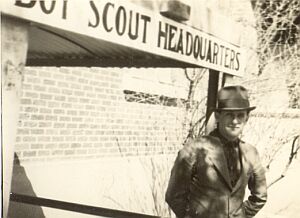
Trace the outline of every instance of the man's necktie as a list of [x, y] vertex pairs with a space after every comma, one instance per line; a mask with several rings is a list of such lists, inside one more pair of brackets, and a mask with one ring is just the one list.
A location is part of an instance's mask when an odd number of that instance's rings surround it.
[[240, 172], [239, 171], [239, 155], [238, 146], [238, 142], [229, 142], [231, 143], [226, 143], [225, 150], [225, 151], [227, 162], [232, 187], [234, 187], [239, 177]]

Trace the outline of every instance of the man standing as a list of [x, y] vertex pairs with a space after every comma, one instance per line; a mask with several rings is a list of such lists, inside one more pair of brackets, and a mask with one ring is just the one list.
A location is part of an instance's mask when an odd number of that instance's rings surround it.
[[[221, 89], [218, 94], [217, 108], [215, 110], [215, 116], [217, 123], [217, 128], [208, 135], [197, 138], [188, 142], [179, 152], [173, 167], [169, 183], [166, 194], [166, 200], [170, 207], [178, 218], [227, 218], [231, 217], [242, 218], [252, 218], [263, 207], [267, 199], [267, 189], [264, 169], [262, 165], [256, 148], [246, 143], [239, 138], [248, 119], [250, 111], [256, 108], [250, 106], [247, 90], [241, 86], [228, 86]], [[244, 201], [245, 191], [247, 185], [250, 191], [250, 195], [246, 201]]]

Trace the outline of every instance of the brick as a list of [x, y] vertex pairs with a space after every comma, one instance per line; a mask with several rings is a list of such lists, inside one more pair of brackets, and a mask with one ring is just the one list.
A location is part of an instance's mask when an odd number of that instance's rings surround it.
[[38, 136], [37, 138], [38, 142], [50, 142], [51, 138], [50, 136]]
[[70, 135], [71, 134], [71, 130], [62, 129], [64, 130], [60, 130], [60, 135]]
[[95, 120], [91, 117], [87, 117], [85, 118], [84, 119], [84, 123], [93, 123], [94, 121]]
[[49, 101], [48, 103], [48, 107], [53, 108], [59, 108], [60, 107], [60, 103], [59, 102]]
[[38, 156], [49, 156], [50, 155], [50, 151], [48, 150], [39, 150], [38, 152]]
[[32, 157], [36, 156], [36, 151], [24, 151], [23, 154], [24, 157]]
[[101, 103], [105, 106], [111, 106], [112, 104], [112, 102], [110, 101], [104, 101]]
[[99, 137], [97, 136], [90, 136], [89, 139], [89, 141], [95, 142], [98, 141]]
[[[105, 91], [103, 88], [95, 87], [95, 89], [93, 89], [97, 92], [102, 93]], [[99, 95], [98, 93], [97, 97]]]
[[27, 91], [33, 90], [32, 89], [32, 85], [30, 84], [23, 83], [22, 86], [22, 90]]
[[95, 110], [96, 107], [93, 105], [86, 105], [85, 109], [86, 107], [86, 110]]
[[21, 128], [23, 129], [18, 129], [17, 132], [18, 135], [29, 135], [30, 134], [30, 130], [28, 129]]
[[84, 91], [74, 91], [74, 95], [77, 96], [82, 97], [80, 96], [84, 96]]
[[66, 155], [71, 155], [75, 154], [75, 151], [73, 150], [65, 150], [64, 153]]
[[42, 129], [31, 129], [31, 134], [35, 135], [39, 135], [44, 134], [44, 130]]
[[90, 126], [86, 123], [81, 123], [83, 124], [79, 124], [78, 128], [83, 129], [85, 129], [89, 127]]
[[63, 109], [53, 109], [53, 113], [57, 115], [65, 114], [65, 110]]
[[81, 146], [81, 144], [79, 143], [72, 143], [71, 146], [71, 148], [80, 148]]
[[33, 114], [32, 116], [31, 114], [31, 119], [34, 120], [44, 120], [44, 115], [37, 115]]
[[40, 96], [41, 99], [46, 100], [52, 100], [53, 96], [49, 94], [45, 94], [41, 93]]
[[113, 89], [109, 88], [110, 89], [105, 89], [106, 94], [115, 94], [115, 91]]
[[88, 137], [86, 136], [79, 136], [78, 135], [77, 140], [81, 142], [85, 142], [88, 141]]
[[69, 97], [68, 96], [67, 101], [72, 103], [76, 103], [80, 100], [78, 98], [74, 97]]
[[43, 149], [44, 147], [44, 145], [42, 144], [32, 144], [31, 147], [31, 149]]
[[32, 100], [30, 99], [23, 99], [25, 98], [21, 99], [21, 101], [20, 101], [22, 105], [32, 104]]
[[65, 103], [65, 102], [61, 104], [61, 108], [62, 107], [67, 109], [72, 108], [72, 104], [70, 103]]
[[18, 136], [16, 138], [16, 143], [21, 142], [21, 138], [22, 137]]
[[[101, 139], [100, 140], [103, 142], [109, 141], [110, 139], [108, 136], [103, 136], [99, 138]], [[111, 139], [113, 140], [115, 140], [115, 138]]]
[[78, 77], [82, 76], [82, 70], [72, 70], [72, 75], [76, 76], [80, 76]]
[[52, 85], [52, 86], [56, 85], [56, 81], [55, 80], [45, 79], [43, 81], [44, 86], [45, 85]]
[[58, 129], [46, 129], [45, 132], [46, 135], [58, 135], [59, 133]]
[[45, 118], [46, 121], [57, 121], [58, 119], [58, 117], [54, 115], [46, 115]]
[[62, 87], [67, 88], [70, 86], [69, 83], [60, 81], [58, 81], [57, 84], [58, 87]]
[[102, 106], [96, 106], [96, 110], [102, 112], [104, 112], [108, 109], [106, 107]]
[[79, 84], [72, 83], [70, 86], [71, 89], [76, 89], [80, 90], [81, 89], [81, 85]]
[[120, 74], [117, 72], [111, 72], [111, 74], [110, 75], [114, 77], [120, 77]]
[[[106, 142], [104, 144], [105, 147], [113, 147], [114, 144], [112, 142]], [[117, 152], [118, 150], [116, 150]], [[116, 149], [118, 149], [116, 148]]]
[[[86, 91], [93, 91], [93, 86], [89, 86], [85, 85], [87, 86], [83, 86], [83, 90]], [[89, 94], [91, 94], [90, 92]], [[89, 95], [88, 97], [90, 97]], [[94, 94], [93, 95], [94, 97]]]
[[59, 101], [66, 101], [66, 97], [64, 96], [56, 96], [55, 95], [54, 100]]
[[76, 123], [68, 123], [67, 126], [67, 128], [77, 128], [78, 126], [78, 124]]
[[95, 144], [94, 142], [93, 147], [98, 148], [102, 147], [103, 144], [98, 142], [96, 143]]
[[120, 87], [120, 85], [118, 84], [112, 84], [111, 83], [110, 88], [117, 89], [121, 88]]
[[76, 149], [76, 154], [87, 154], [87, 150], [85, 149]]
[[67, 67], [61, 67], [60, 69], [59, 67], [59, 72], [60, 72], [67, 75], [71, 73], [71, 69]]
[[49, 87], [48, 90], [49, 93], [58, 94], [62, 93], [60, 92], [62, 91], [58, 88], [54, 87]]
[[[79, 78], [78, 81], [80, 84], [88, 84], [88, 80], [83, 78]], [[89, 85], [89, 87], [90, 87], [90, 86]]]
[[37, 100], [33, 100], [33, 105], [40, 106], [46, 106], [46, 104], [47, 104], [45, 100], [39, 100], [41, 99]]
[[107, 82], [101, 82], [97, 84], [100, 86], [105, 88], [110, 86], [108, 85], [111, 83]]
[[84, 131], [82, 130], [73, 130], [72, 133], [72, 135], [83, 135], [84, 133]]
[[73, 90], [66, 89], [62, 89], [62, 94], [67, 95], [72, 95], [73, 94]]
[[[45, 78], [51, 78], [51, 72], [45, 70], [41, 70], [40, 68], [39, 72], [39, 76], [43, 78], [47, 77]], [[50, 70], [49, 68], [48, 70]]]
[[35, 92], [31, 92], [27, 91], [26, 90], [25, 95], [24, 97], [31, 98], [38, 98], [39, 96], [39, 94]]
[[53, 150], [51, 154], [54, 155], [63, 155], [64, 151], [62, 150], [54, 150], [54, 152]]
[[36, 141], [36, 137], [30, 136], [24, 136], [23, 139], [24, 142], [35, 142]]
[[71, 75], [65, 75], [65, 80], [69, 82], [69, 83], [72, 82], [77, 82], [78, 80], [79, 79], [75, 76]]
[[80, 103], [87, 104], [90, 102], [90, 99], [86, 98], [80, 98]]
[[45, 149], [53, 149], [58, 147], [57, 143], [52, 143], [48, 144], [44, 144]]
[[34, 107], [25, 107], [25, 112], [36, 113], [38, 112], [38, 108]]
[[67, 122], [71, 121], [71, 117], [64, 116], [60, 116], [62, 117], [59, 117], [59, 121], [63, 122]]
[[61, 148], [69, 148], [70, 146], [70, 144], [68, 143], [59, 143], [58, 147]]
[[90, 103], [94, 105], [100, 104], [101, 101], [98, 99], [92, 99], [91, 98]]
[[73, 135], [69, 136], [65, 136], [65, 141], [69, 141], [67, 142], [73, 141], [77, 141], [75, 136], [71, 136]]
[[40, 108], [39, 111], [40, 113], [51, 114], [52, 113], [52, 109], [46, 108]]
[[57, 129], [62, 128], [63, 128], [67, 125], [64, 123], [58, 122], [57, 124], [57, 122], [53, 124], [54, 129], [55, 128], [59, 128]]
[[37, 76], [38, 74], [36, 69], [31, 69], [25, 68], [24, 75], [25, 73], [25, 77], [30, 76]]
[[115, 95], [109, 95], [109, 98], [114, 101], [115, 101], [119, 98]]
[[93, 130], [85, 130], [85, 135], [92, 135], [93, 134]]
[[[90, 116], [95, 117], [96, 117], [100, 116], [100, 112], [96, 111], [91, 111], [90, 114]], [[96, 109], [97, 108], [93, 109], [96, 110]]]
[[34, 88], [35, 91], [44, 92], [46, 91], [46, 87], [44, 86], [39, 85], [35, 85]]
[[88, 116], [89, 115], [89, 111], [80, 111], [79, 114], [81, 116]]
[[67, 115], [71, 115], [76, 116], [77, 115], [77, 111], [75, 110], [68, 110], [67, 113]]
[[41, 83], [41, 79], [36, 77], [32, 77], [28, 76], [29, 77], [25, 77], [25, 82], [27, 83], [36, 84], [40, 84]]
[[88, 152], [88, 154], [93, 154], [97, 153], [97, 149], [89, 149]]
[[38, 126], [38, 122], [31, 121], [28, 121], [24, 122], [23, 126], [26, 127], [37, 127]]
[[16, 151], [21, 150], [19, 151], [24, 150], [29, 150], [30, 148], [30, 144], [22, 142], [23, 143], [18, 143], [15, 145], [15, 149]]
[[88, 92], [87, 94], [86, 92], [86, 97], [91, 98], [89, 99], [93, 98], [96, 98], [97, 96], [97, 94], [93, 92]]
[[95, 87], [100, 86], [100, 82], [94, 80], [90, 80], [92, 81], [89, 81], [89, 85], [93, 86], [97, 86]]

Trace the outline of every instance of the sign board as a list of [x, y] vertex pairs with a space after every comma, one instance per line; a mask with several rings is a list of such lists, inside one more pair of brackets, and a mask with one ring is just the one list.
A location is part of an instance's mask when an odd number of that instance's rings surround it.
[[[124, 46], [131, 47], [149, 53], [159, 55], [199, 66], [212, 69], [234, 75], [241, 76], [244, 68], [242, 57], [242, 49], [238, 46], [223, 40], [210, 34], [187, 25], [176, 22], [160, 15], [158, 11], [152, 11], [124, 0], [92, 0], [86, 1], [74, 0], [70, 1], [42, 0], [3, 0], [1, 12], [38, 23], [85, 35]], [[201, 13], [198, 18], [201, 19]]]

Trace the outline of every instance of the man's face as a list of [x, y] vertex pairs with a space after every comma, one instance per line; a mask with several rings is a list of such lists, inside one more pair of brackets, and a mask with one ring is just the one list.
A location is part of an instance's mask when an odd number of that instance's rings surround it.
[[218, 123], [219, 130], [222, 135], [227, 139], [231, 141], [236, 139], [242, 132], [244, 127], [247, 122], [248, 118], [248, 112], [246, 111], [222, 111], [220, 112], [216, 112], [215, 116]]

